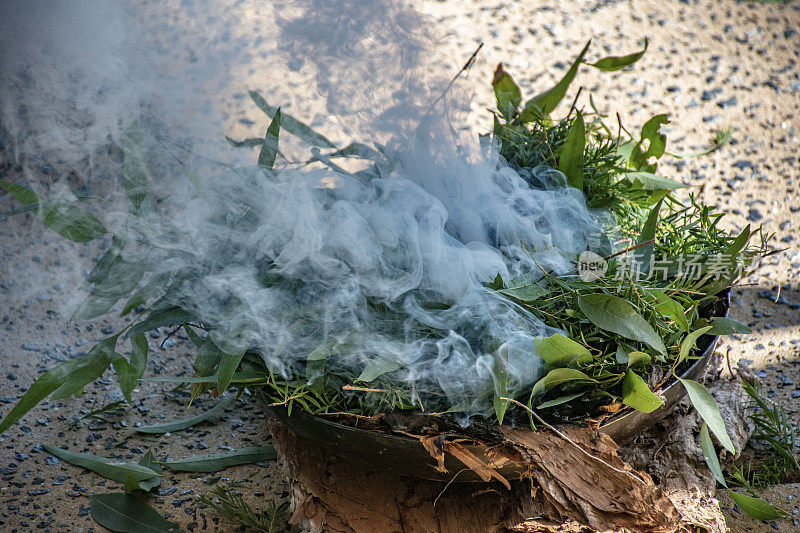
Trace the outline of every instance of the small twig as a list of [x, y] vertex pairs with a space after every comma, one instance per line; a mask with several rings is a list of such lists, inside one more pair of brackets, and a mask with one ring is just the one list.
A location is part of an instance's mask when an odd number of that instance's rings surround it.
[[341, 386], [342, 390], [352, 391], [367, 392], [374, 392], [387, 393], [392, 391], [386, 389], [382, 389], [362, 387], [350, 385]]
[[436, 100], [432, 103], [426, 115], [427, 117], [435, 107], [445, 96], [458, 78], [467, 70], [472, 66], [476, 59], [477, 55], [482, 48], [484, 43], [482, 41], [467, 61], [451, 80], [449, 83]]
[[585, 449], [566, 435], [540, 417], [540, 416], [527, 406], [516, 400], [511, 398], [502, 397], [499, 399], [511, 402], [521, 407], [527, 411], [543, 425], [552, 431], [557, 435], [571, 444], [588, 457], [603, 464], [608, 467], [617, 472], [630, 477], [647, 486], [647, 484], [643, 479], [633, 474], [632, 471], [628, 471], [620, 469], [608, 463], [601, 458], [594, 455]]
[[160, 343], [159, 347], [163, 349], [164, 347], [165, 342], [178, 332], [183, 326], [181, 323], [180, 325], [176, 326], [173, 330], [169, 332], [164, 340]]
[[654, 239], [652, 239], [641, 243], [637, 244], [603, 258], [606, 261], [613, 258], [639, 248], [647, 245], [654, 244]]
[[469, 468], [465, 468], [458, 471], [448, 482], [442, 490], [433, 501], [433, 507], [435, 507], [439, 499], [446, 491], [460, 473], [470, 470]]

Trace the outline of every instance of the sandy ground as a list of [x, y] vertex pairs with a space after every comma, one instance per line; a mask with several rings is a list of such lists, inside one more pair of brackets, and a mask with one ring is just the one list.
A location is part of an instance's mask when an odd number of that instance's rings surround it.
[[[498, 61], [503, 61], [528, 95], [547, 87], [564, 69], [589, 37], [594, 40], [594, 54], [621, 53], [634, 49], [645, 35], [651, 39], [650, 51], [634, 69], [610, 75], [583, 69], [577, 83], [590, 88], [600, 109], [621, 114], [624, 123], [634, 128], [656, 113], [670, 112], [670, 147], [675, 152], [687, 152], [706, 143], [717, 128], [735, 126], [732, 145], [707, 157], [672, 162], [664, 172], [692, 186], [703, 201], [723, 206], [731, 227], [742, 228], [746, 223], [762, 224], [787, 251], [773, 257], [734, 293], [732, 315], [755, 329], [753, 334], [725, 339], [718, 349], [729, 356], [732, 365], [749, 365], [765, 383], [768, 395], [786, 406], [798, 422], [800, 399], [800, 234], [800, 163], [800, 2], [768, 3], [723, 0], [681, 1], [605, 0], [555, 3], [536, 0], [485, 2], [419, 2], [420, 11], [438, 28], [440, 52], [451, 59], [451, 67], [460, 66], [481, 40], [486, 44], [470, 74], [477, 88], [472, 125], [481, 133], [490, 125], [484, 109], [492, 104], [488, 83]], [[113, 425], [89, 420], [70, 425], [74, 414], [120, 398], [115, 380], [109, 376], [88, 387], [85, 395], [56, 402], [45, 401], [0, 438], [0, 530], [90, 531], [100, 529], [88, 514], [88, 493], [118, 490], [116, 484], [55, 459], [42, 450], [39, 443], [69, 445], [70, 449], [137, 460], [148, 450], [175, 458], [268, 442], [261, 407], [255, 401], [227, 411], [215, 425], [203, 425], [180, 433], [148, 439], [135, 435], [130, 426], [185, 416], [186, 398], [146, 383], [134, 394], [135, 404]], [[70, 308], [80, 301], [79, 283], [104, 244], [72, 245], [24, 216], [0, 219], [0, 412], [5, 415], [39, 373], [90, 346], [125, 321], [68, 322]], [[159, 511], [191, 530], [233, 529], [197, 505], [196, 495], [210, 493], [209, 475], [166, 475], [153, 503]], [[767, 525], [747, 518], [726, 498], [720, 499], [732, 531], [799, 531], [800, 485], [774, 486], [766, 495], [790, 516]], [[274, 463], [226, 469], [222, 483], [234, 483], [249, 501], [259, 502], [287, 496]], [[164, 332], [148, 337], [152, 350], [148, 373], [188, 371], [188, 341], [177, 336], [160, 348]], [[231, 108], [230, 135], [261, 134], [259, 128], [239, 119], [260, 118], [252, 107], [238, 103]], [[266, 89], [263, 79], [245, 78], [240, 85]], [[9, 198], [0, 197], [0, 211], [13, 206]], [[190, 412], [200, 412], [205, 402], [197, 402]]]

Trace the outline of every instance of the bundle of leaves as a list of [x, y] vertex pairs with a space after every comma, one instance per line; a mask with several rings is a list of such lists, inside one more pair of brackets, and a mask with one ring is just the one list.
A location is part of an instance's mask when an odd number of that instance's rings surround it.
[[[499, 275], [487, 287], [562, 333], [537, 339], [529, 349], [544, 360], [545, 371], [539, 380], [523, 390], [511, 387], [506, 360], [491, 337], [478, 338], [485, 353], [496, 353], [491, 382], [484, 392], [497, 423], [529, 416], [521, 409], [509, 410], [513, 400], [562, 420], [595, 416], [604, 405], [609, 413], [625, 406], [649, 413], [663, 404], [658, 389], [677, 378], [697, 355], [695, 346], [700, 336], [747, 332], [747, 327], [726, 318], [706, 316], [703, 312], [744, 272], [743, 267], [766, 252], [766, 237], [749, 226], [735, 236], [720, 228], [721, 213], [692, 197], [680, 201], [675, 193], [685, 185], [657, 174], [659, 158], [669, 154], [660, 126], [668, 121], [664, 114], [646, 121], [638, 136], [612, 131], [592, 101], [589, 112], [572, 105], [564, 118], [557, 121], [552, 117], [583, 63], [608, 72], [629, 66], [644, 55], [646, 49], [634, 54], [586, 63], [587, 44], [561, 80], [549, 90], [523, 103], [520, 88], [500, 65], [492, 82], [497, 101], [493, 130], [486, 143], [536, 189], [553, 185], [537, 182], [535, 169], [547, 166], [560, 170], [568, 186], [582, 191], [590, 208], [614, 215], [614, 222], [595, 244], [592, 259], [607, 266], [605, 276], [579, 276], [587, 258], [574, 258], [579, 268], [570, 275], [557, 275], [543, 268], [541, 277], [504, 279]], [[218, 394], [230, 388], [259, 390], [271, 404], [291, 410], [295, 405], [313, 414], [344, 413], [367, 415], [395, 410], [424, 410], [428, 412], [457, 412], [465, 406], [451, 405], [441, 391], [427, 391], [424, 406], [418, 392], [394, 377], [398, 364], [368, 364], [359, 374], [335, 362], [348, 348], [348, 338], [329, 337], [290, 368], [272, 369], [249, 344], [239, 317], [223, 320], [198, 314], [197, 307], [175, 298], [198, 274], [182, 268], [156, 274], [148, 263], [126, 255], [127, 236], [147, 231], [161, 263], [187, 252], [170, 243], [170, 223], [151, 206], [146, 155], [138, 126], [130, 129], [124, 151], [125, 184], [134, 231], [114, 236], [112, 245], [86, 278], [93, 289], [72, 318], [87, 319], [107, 314], [122, 299], [122, 315], [135, 317], [125, 329], [101, 341], [82, 358], [64, 362], [42, 375], [0, 423], [1, 433], [47, 396], [58, 399], [78, 393], [112, 365], [127, 401], [144, 374], [148, 348], [144, 333], [163, 326], [182, 328], [197, 348], [193, 378], [173, 378], [191, 385], [192, 399], [206, 393]], [[354, 143], [341, 148], [309, 127], [268, 104], [262, 96], [252, 91], [253, 102], [272, 119], [264, 138], [230, 142], [236, 146], [259, 146], [258, 164], [268, 179], [279, 155], [278, 140], [282, 131], [296, 136], [312, 145], [312, 157], [302, 164], [324, 165], [364, 181], [381, 179], [380, 168], [392, 156], [383, 146]], [[44, 199], [27, 187], [3, 181], [0, 185], [56, 232], [76, 242], [87, 242], [109, 233], [105, 224], [78, 204], [82, 198], [70, 195]], [[689, 394], [722, 444], [730, 443], [716, 408], [700, 384], [685, 381]], [[219, 212], [218, 222], [246, 229], [252, 215], [238, 205], [236, 213]], [[264, 287], [282, 283], [269, 264], [253, 258]], [[339, 158], [353, 158], [370, 163], [367, 169], [352, 175], [334, 161]], [[398, 311], [368, 300], [366, 304], [384, 315], [387, 327], [401, 322]], [[694, 257], [692, 276], [685, 275], [684, 257]], [[128, 338], [131, 357], [122, 356], [117, 347]], [[236, 296], [222, 294], [218, 304], [223, 310]], [[721, 147], [729, 132], [705, 153]], [[426, 334], [445, 337], [449, 332], [430, 330]], [[225, 242], [216, 253], [225, 254]]]

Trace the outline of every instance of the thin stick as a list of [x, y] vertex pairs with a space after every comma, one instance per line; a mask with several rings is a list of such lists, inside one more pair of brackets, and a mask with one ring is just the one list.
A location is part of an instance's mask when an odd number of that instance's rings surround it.
[[630, 247], [603, 258], [606, 261], [610, 259], [618, 256], [647, 245], [654, 244], [654, 239], [652, 239]]
[[455, 473], [455, 474], [433, 501], [433, 506], [435, 507], [439, 499], [460, 474], [461, 473], [471, 469], [465, 468], [461, 470]]
[[352, 391], [367, 392], [378, 392], [385, 393], [392, 392], [386, 389], [382, 389], [362, 387], [350, 385], [341, 386], [342, 390]]
[[482, 41], [477, 48], [455, 76], [451, 80], [447, 86], [435, 101], [431, 105], [429, 110], [426, 114], [427, 116], [433, 109], [444, 97], [459, 77], [474, 64], [477, 55], [482, 48], [484, 44]]
[[517, 400], [510, 398], [501, 397], [500, 399], [502, 400], [511, 402], [521, 407], [527, 411], [539, 421], [543, 425], [552, 431], [557, 435], [571, 444], [588, 457], [605, 465], [615, 471], [630, 477], [645, 485], [648, 485], [643, 479], [635, 475], [630, 471], [622, 470], [613, 466], [602, 459], [592, 454], [556, 428], [545, 421], [536, 413], [531, 409]]

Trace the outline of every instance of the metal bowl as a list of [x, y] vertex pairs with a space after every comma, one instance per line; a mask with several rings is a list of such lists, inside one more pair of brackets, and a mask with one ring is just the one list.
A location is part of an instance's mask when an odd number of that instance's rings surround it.
[[[455, 481], [468, 482], [481, 481], [480, 477], [449, 454], [445, 454], [446, 473], [435, 470], [436, 462], [416, 439], [401, 435], [359, 428], [336, 422], [294, 408], [290, 416], [285, 407], [269, 407], [271, 414], [298, 436], [319, 446], [325, 455], [339, 456], [346, 461], [359, 461], [378, 466], [387, 472], [419, 479], [449, 482], [458, 471]], [[648, 429], [671, 412], [685, 395], [685, 388], [676, 379], [661, 391], [665, 404], [649, 414], [629, 408], [623, 410], [602, 424], [599, 429], [620, 444], [624, 444]], [[712, 358], [718, 337], [705, 335], [698, 339], [697, 345], [701, 352], [700, 357], [680, 375], [684, 379], [701, 380]], [[707, 316], [727, 316], [729, 304], [727, 293], [706, 311]], [[465, 445], [467, 449], [486, 462], [492, 461], [488, 454], [490, 445]], [[507, 463], [497, 471], [509, 479], [517, 477], [521, 472], [517, 465]]]

